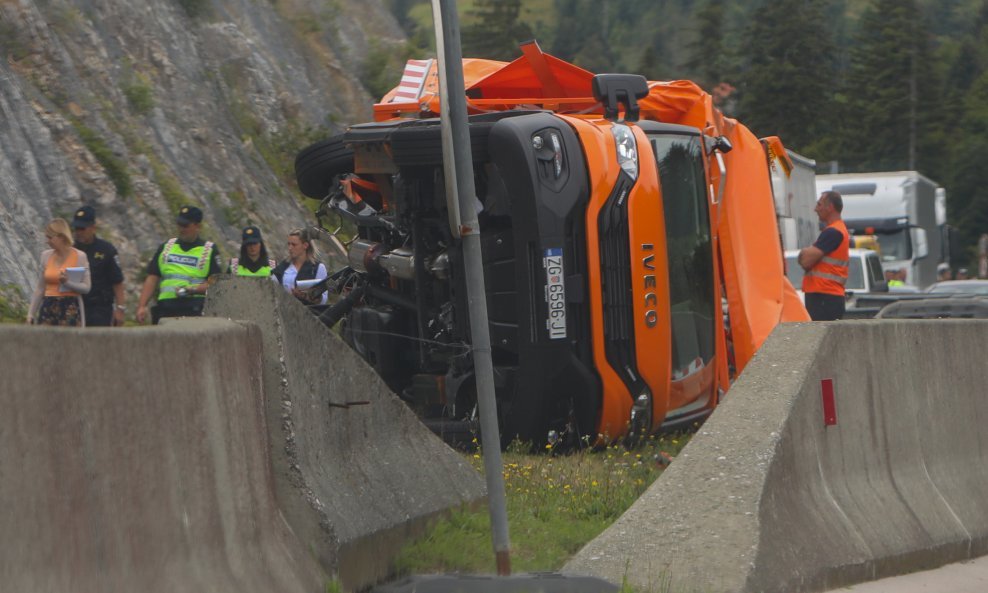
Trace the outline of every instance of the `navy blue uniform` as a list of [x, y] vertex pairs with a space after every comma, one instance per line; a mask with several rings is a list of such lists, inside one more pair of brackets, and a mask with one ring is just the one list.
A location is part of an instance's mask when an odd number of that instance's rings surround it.
[[87, 245], [76, 242], [75, 247], [85, 253], [88, 259], [91, 272], [92, 286], [91, 291], [82, 297], [85, 309], [86, 321], [86, 326], [112, 326], [114, 299], [113, 286], [123, 282], [123, 275], [119, 262], [118, 252], [112, 244], [97, 237], [91, 243]]

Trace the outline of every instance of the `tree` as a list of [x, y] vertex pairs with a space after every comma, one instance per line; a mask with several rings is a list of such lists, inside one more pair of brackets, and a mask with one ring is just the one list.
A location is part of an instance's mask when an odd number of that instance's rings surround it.
[[933, 176], [938, 168], [939, 153], [936, 138], [938, 134], [939, 84], [930, 57], [930, 40], [921, 14], [914, 0], [874, 0], [863, 12], [858, 32], [852, 45], [846, 86], [847, 108], [842, 119], [844, 123], [841, 162], [842, 169], [860, 171], [914, 169]]
[[835, 109], [834, 103], [836, 79], [834, 49], [827, 23], [822, 16], [823, 0], [765, 0], [756, 10], [747, 29], [741, 56], [742, 64], [737, 86], [740, 92], [739, 117], [759, 135], [778, 135], [789, 148], [804, 152], [821, 142], [823, 137], [831, 133]]
[[477, 0], [466, 16], [474, 23], [463, 28], [462, 41], [464, 56], [509, 61], [519, 57], [519, 44], [532, 38], [532, 32], [529, 26], [520, 20], [521, 0]]
[[960, 229], [961, 243], [972, 247], [982, 233], [988, 232], [988, 186], [984, 182], [982, 171], [984, 154], [988, 153], [988, 71], [984, 71], [972, 85], [964, 99], [964, 111], [952, 160], [954, 173], [951, 178], [948, 193], [950, 216], [954, 225]]
[[715, 85], [725, 80], [727, 58], [723, 41], [724, 27], [724, 0], [708, 0], [694, 13], [695, 29], [695, 38], [689, 45], [689, 55], [685, 65], [693, 74], [697, 78], [696, 82], [703, 88], [709, 90]]

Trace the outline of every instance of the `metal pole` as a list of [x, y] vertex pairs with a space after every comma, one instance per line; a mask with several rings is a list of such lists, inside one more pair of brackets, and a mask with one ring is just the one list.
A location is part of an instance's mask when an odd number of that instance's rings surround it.
[[[447, 198], [451, 214], [451, 224], [462, 241], [475, 376], [481, 427], [481, 436], [494, 550], [498, 575], [511, 574], [509, 540], [499, 432], [495, 399], [491, 350], [479, 225], [475, 204], [476, 196], [464, 86], [458, 17], [454, 0], [432, 0], [439, 63], [442, 135]], [[452, 215], [458, 205], [460, 221]]]

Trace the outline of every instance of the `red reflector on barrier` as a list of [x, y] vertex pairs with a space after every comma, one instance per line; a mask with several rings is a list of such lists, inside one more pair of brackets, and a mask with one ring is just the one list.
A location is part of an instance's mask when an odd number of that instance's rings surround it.
[[821, 392], [822, 396], [824, 421], [826, 426], [837, 425], [836, 409], [833, 382], [833, 379], [821, 379]]

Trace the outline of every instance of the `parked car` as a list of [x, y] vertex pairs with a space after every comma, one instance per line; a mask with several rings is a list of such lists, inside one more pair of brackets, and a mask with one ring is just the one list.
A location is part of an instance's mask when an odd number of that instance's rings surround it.
[[[849, 266], [849, 276], [845, 288], [848, 308], [852, 308], [861, 293], [888, 292], [890, 289], [885, 279], [880, 258], [874, 250], [853, 248], [849, 250], [850, 259]], [[786, 264], [786, 275], [803, 299], [801, 288], [804, 271], [798, 262], [798, 250], [787, 250], [785, 254]]]
[[965, 294], [988, 295], [988, 280], [950, 280], [935, 283], [926, 289], [925, 293], [948, 294]]

